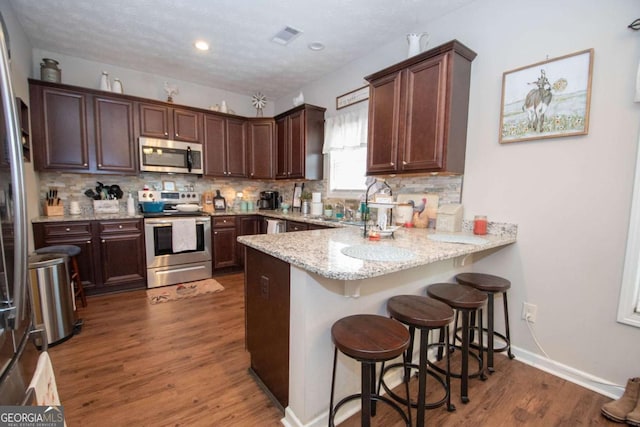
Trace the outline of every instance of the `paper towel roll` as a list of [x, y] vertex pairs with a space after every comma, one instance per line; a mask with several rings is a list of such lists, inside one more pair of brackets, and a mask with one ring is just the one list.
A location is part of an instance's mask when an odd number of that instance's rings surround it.
[[312, 202], [311, 205], [311, 215], [317, 216], [321, 216], [323, 213], [323, 203], [319, 202]]
[[319, 192], [313, 192], [312, 195], [312, 203], [320, 203], [321, 201], [321, 193]]

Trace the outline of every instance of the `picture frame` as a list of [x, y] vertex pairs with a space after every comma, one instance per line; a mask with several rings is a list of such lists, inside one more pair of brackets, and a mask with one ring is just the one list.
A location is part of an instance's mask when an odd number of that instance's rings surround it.
[[500, 144], [515, 142], [554, 138], [589, 134], [588, 133], [594, 48], [577, 52], [511, 70], [503, 73], [499, 139]]
[[369, 84], [364, 86], [336, 97], [336, 111], [346, 107], [365, 101], [369, 98]]
[[226, 200], [223, 198], [214, 198], [213, 200], [214, 206], [214, 210], [217, 211], [225, 211], [226, 209]]
[[295, 185], [294, 183], [294, 188], [292, 200], [292, 207], [295, 208], [301, 208], [301, 201], [300, 197], [302, 193], [302, 186], [298, 186], [297, 182]]
[[162, 180], [163, 186], [163, 191], [176, 191], [175, 181]]

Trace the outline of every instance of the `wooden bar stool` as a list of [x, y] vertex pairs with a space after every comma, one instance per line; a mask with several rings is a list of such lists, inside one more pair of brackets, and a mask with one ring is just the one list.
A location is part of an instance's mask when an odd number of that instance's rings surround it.
[[[481, 273], [462, 273], [455, 276], [456, 281], [460, 284], [470, 286], [478, 290], [486, 293], [488, 298], [487, 307], [488, 315], [487, 324], [487, 328], [483, 328], [481, 323], [477, 326], [478, 332], [483, 331], [487, 332], [487, 368], [490, 373], [494, 373], [494, 352], [502, 352], [507, 351], [508, 357], [513, 360], [514, 356], [511, 351], [511, 344], [508, 313], [508, 307], [507, 292], [511, 285], [510, 281], [501, 277], [493, 275]], [[504, 335], [495, 331], [494, 320], [494, 294], [501, 293], [503, 297], [503, 307], [505, 327], [505, 333]], [[494, 337], [497, 336], [505, 342], [504, 346], [498, 348], [494, 348]]]
[[[447, 304], [426, 296], [412, 295], [403, 295], [390, 298], [387, 303], [387, 309], [391, 317], [408, 326], [411, 340], [406, 352], [407, 366], [403, 380], [408, 384], [410, 377], [410, 369], [418, 369], [418, 397], [416, 403], [410, 402], [411, 406], [417, 408], [416, 427], [422, 427], [425, 423], [425, 409], [431, 409], [441, 406], [446, 402], [448, 411], [456, 410], [450, 401], [450, 370], [448, 326], [453, 320], [454, 312]], [[445, 381], [433, 371], [428, 369], [428, 365], [429, 331], [443, 328], [447, 330], [445, 347], [447, 360], [446, 379]], [[427, 376], [430, 375], [442, 385], [446, 395], [439, 401], [427, 404], [426, 399]], [[385, 369], [383, 361], [380, 383], [387, 393], [399, 402], [407, 404], [407, 400], [401, 398], [388, 388], [383, 378], [384, 372], [399, 367], [403, 367], [402, 364], [392, 364]], [[411, 363], [416, 329], [420, 330], [420, 340], [419, 361], [418, 365]]]
[[[409, 333], [403, 325], [395, 320], [383, 316], [375, 315], [361, 314], [345, 317], [335, 322], [331, 329], [332, 340], [335, 345], [328, 426], [333, 427], [335, 415], [339, 408], [349, 401], [360, 398], [362, 403], [361, 426], [368, 427], [371, 423], [371, 416], [375, 414], [375, 401], [381, 401], [386, 403], [401, 415], [407, 426], [411, 426], [411, 413], [409, 407], [407, 414], [393, 400], [375, 393], [375, 369], [376, 363], [390, 360], [402, 355], [405, 361], [404, 352], [409, 344], [410, 338]], [[361, 393], [349, 395], [333, 406], [338, 350], [361, 363]], [[407, 398], [409, 397], [408, 384], [405, 382]]]
[[41, 248], [35, 250], [35, 253], [39, 254], [52, 253], [59, 253], [67, 255], [69, 257], [71, 266], [71, 272], [70, 279], [74, 287], [74, 297], [76, 298], [80, 297], [83, 307], [87, 306], [86, 298], [80, 274], [77, 258], [81, 251], [80, 247], [72, 245], [55, 245]]
[[[482, 308], [487, 300], [487, 295], [469, 286], [450, 283], [438, 283], [427, 286], [427, 295], [445, 303], [458, 312], [462, 312], [462, 352], [461, 371], [460, 375], [451, 373], [452, 376], [461, 378], [461, 400], [464, 404], [469, 402], [468, 393], [469, 365], [468, 367], [470, 339], [470, 313], [478, 313], [479, 320], [482, 322]], [[484, 372], [483, 358], [482, 351], [479, 351], [478, 359], [479, 363], [479, 371], [472, 376], [479, 376], [482, 380], [486, 379]], [[482, 348], [482, 334], [480, 334], [480, 348]]]

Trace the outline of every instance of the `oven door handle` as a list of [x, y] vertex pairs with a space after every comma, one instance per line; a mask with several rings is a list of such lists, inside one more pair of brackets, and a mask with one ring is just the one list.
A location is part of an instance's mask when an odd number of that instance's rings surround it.
[[[145, 225], [151, 225], [155, 227], [169, 227], [171, 226], [173, 221], [169, 219], [163, 219], [151, 220], [147, 219], [146, 221], [145, 219]], [[211, 222], [209, 217], [205, 219], [198, 219], [196, 220], [196, 224], [207, 224]]]

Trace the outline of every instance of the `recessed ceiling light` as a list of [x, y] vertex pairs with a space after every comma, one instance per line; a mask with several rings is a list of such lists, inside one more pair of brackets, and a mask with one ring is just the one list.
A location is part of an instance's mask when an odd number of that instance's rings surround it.
[[308, 47], [309, 49], [315, 51], [320, 51], [324, 49], [325, 47], [325, 45], [323, 43], [319, 42], [313, 42], [308, 45]]
[[194, 45], [198, 50], [205, 51], [209, 50], [209, 45], [206, 41], [202, 40], [197, 40], [194, 44]]

